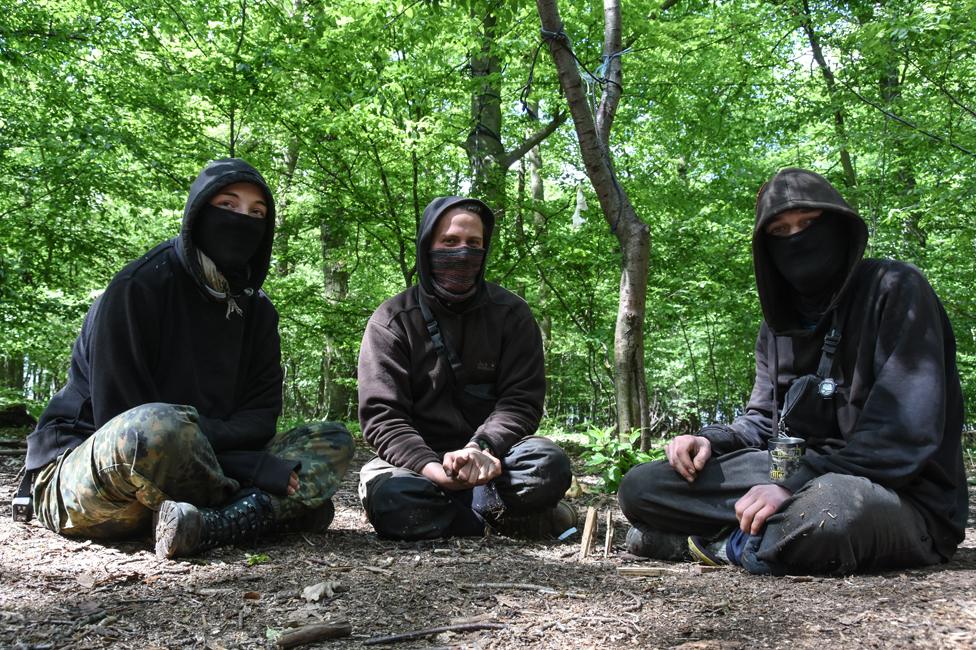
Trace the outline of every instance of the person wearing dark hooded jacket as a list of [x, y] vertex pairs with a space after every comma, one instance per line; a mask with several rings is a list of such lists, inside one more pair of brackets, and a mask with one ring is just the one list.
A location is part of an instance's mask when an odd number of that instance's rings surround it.
[[192, 184], [179, 236], [162, 243], [121, 270], [91, 306], [73, 348], [66, 386], [53, 397], [28, 440], [26, 471], [33, 477], [32, 504], [39, 521], [51, 530], [73, 538], [114, 539], [153, 530], [158, 556], [191, 555], [214, 546], [243, 541], [280, 529], [326, 529], [334, 513], [331, 498], [347, 468], [353, 449], [350, 435], [340, 423], [310, 423], [276, 435], [276, 423], [283, 401], [277, 311], [261, 288], [270, 265], [276, 211], [270, 189], [258, 171], [241, 159], [220, 159], [209, 164]]
[[365, 439], [378, 455], [361, 469], [359, 491], [368, 519], [382, 537], [408, 539], [483, 535], [486, 525], [503, 534], [529, 538], [554, 538], [575, 525], [576, 512], [561, 499], [572, 479], [568, 456], [553, 442], [533, 435], [539, 426], [546, 391], [541, 334], [531, 311], [521, 298], [483, 278], [495, 217], [482, 201], [460, 197], [442, 197], [428, 204], [418, 229], [416, 256], [418, 284], [385, 301], [370, 318], [362, 342], [358, 367], [360, 424]]
[[[937, 296], [918, 268], [895, 260], [863, 259], [868, 228], [827, 179], [804, 169], [788, 168], [777, 173], [758, 193], [753, 241], [755, 276], [764, 319], [756, 342], [756, 379], [746, 411], [730, 424], [707, 425], [695, 436], [677, 436], [666, 448], [668, 460], [637, 466], [625, 476], [618, 494], [622, 510], [633, 525], [627, 536], [627, 548], [634, 554], [672, 560], [694, 558], [711, 564], [736, 563], [757, 574], [809, 573], [839, 574], [927, 565], [948, 561], [965, 535], [968, 502], [961, 443], [964, 410], [952, 327]], [[806, 448], [793, 473], [770, 475], [769, 439], [785, 435], [804, 439]]]

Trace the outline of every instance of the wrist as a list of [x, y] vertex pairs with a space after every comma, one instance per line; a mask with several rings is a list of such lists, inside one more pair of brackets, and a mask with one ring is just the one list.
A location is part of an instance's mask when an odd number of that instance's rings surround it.
[[478, 438], [471, 441], [464, 446], [467, 448], [473, 448], [495, 457], [496, 455], [492, 447], [485, 439]]

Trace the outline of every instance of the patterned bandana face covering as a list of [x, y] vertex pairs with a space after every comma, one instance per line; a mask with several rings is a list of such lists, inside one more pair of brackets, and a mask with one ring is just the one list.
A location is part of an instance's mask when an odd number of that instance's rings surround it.
[[464, 298], [468, 292], [472, 290], [482, 267], [485, 255], [485, 248], [459, 247], [455, 248], [431, 249], [430, 254], [431, 274], [436, 285], [442, 290], [459, 298]]

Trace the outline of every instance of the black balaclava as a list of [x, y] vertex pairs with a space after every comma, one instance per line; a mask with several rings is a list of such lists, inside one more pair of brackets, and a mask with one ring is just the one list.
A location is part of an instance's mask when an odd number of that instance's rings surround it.
[[[856, 268], [864, 253], [868, 235], [866, 225], [835, 188], [822, 176], [811, 171], [798, 168], [785, 168], [776, 173], [760, 190], [756, 202], [756, 219], [753, 232], [752, 250], [758, 296], [766, 322], [775, 333], [791, 335], [791, 331], [799, 335], [816, 329], [827, 321], [828, 315], [850, 286]], [[766, 234], [765, 229], [778, 215], [791, 210], [821, 210], [823, 215], [802, 232], [787, 238], [775, 238]]]
[[[261, 287], [269, 272], [275, 224], [275, 205], [269, 186], [259, 172], [246, 161], [234, 157], [214, 160], [203, 169], [192, 184], [184, 210], [181, 231], [176, 240], [176, 250], [183, 266], [204, 293], [212, 300], [226, 304], [229, 318], [231, 313], [241, 314], [250, 296], [254, 296]], [[267, 210], [264, 220], [233, 213], [210, 205], [210, 201], [225, 187], [238, 182], [252, 183], [263, 192]], [[229, 231], [260, 229], [257, 247], [248, 255], [250, 235], [238, 233], [224, 238], [221, 222], [241, 225], [230, 227]], [[222, 275], [228, 286], [217, 288], [212, 271]], [[201, 237], [197, 230], [201, 227], [208, 232]], [[229, 246], [224, 245], [231, 239], [235, 241]]]
[[245, 275], [248, 263], [257, 251], [263, 241], [267, 226], [265, 218], [256, 218], [209, 204], [200, 209], [192, 235], [194, 243], [213, 261], [219, 270], [227, 276]]
[[797, 292], [804, 297], [813, 298], [832, 291], [844, 278], [842, 274], [847, 268], [849, 244], [846, 234], [847, 227], [835, 214], [825, 213], [805, 229], [791, 236], [781, 237], [766, 234], [766, 246], [774, 266]]

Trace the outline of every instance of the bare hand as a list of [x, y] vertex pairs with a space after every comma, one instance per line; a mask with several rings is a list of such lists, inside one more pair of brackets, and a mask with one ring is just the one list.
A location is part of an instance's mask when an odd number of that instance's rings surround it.
[[291, 496], [295, 494], [298, 490], [300, 485], [299, 480], [297, 473], [293, 472], [290, 475], [287, 490], [287, 495]]
[[459, 450], [445, 454], [442, 464], [445, 474], [464, 484], [469, 487], [473, 487], [487, 483], [501, 474], [501, 462], [488, 452], [474, 446], [467, 446]]
[[439, 462], [431, 462], [423, 467], [421, 474], [444, 490], [451, 491], [457, 491], [466, 489], [470, 487], [466, 484], [446, 474], [443, 465]]
[[735, 503], [735, 511], [742, 531], [751, 535], [758, 535], [762, 530], [768, 518], [779, 510], [784, 502], [792, 495], [790, 491], [778, 485], [772, 484], [755, 485], [742, 497]]
[[693, 482], [704, 467], [707, 461], [711, 456], [711, 448], [709, 440], [701, 436], [687, 435], [679, 435], [670, 441], [665, 448], [666, 456], [671, 466], [684, 478], [689, 482]]

